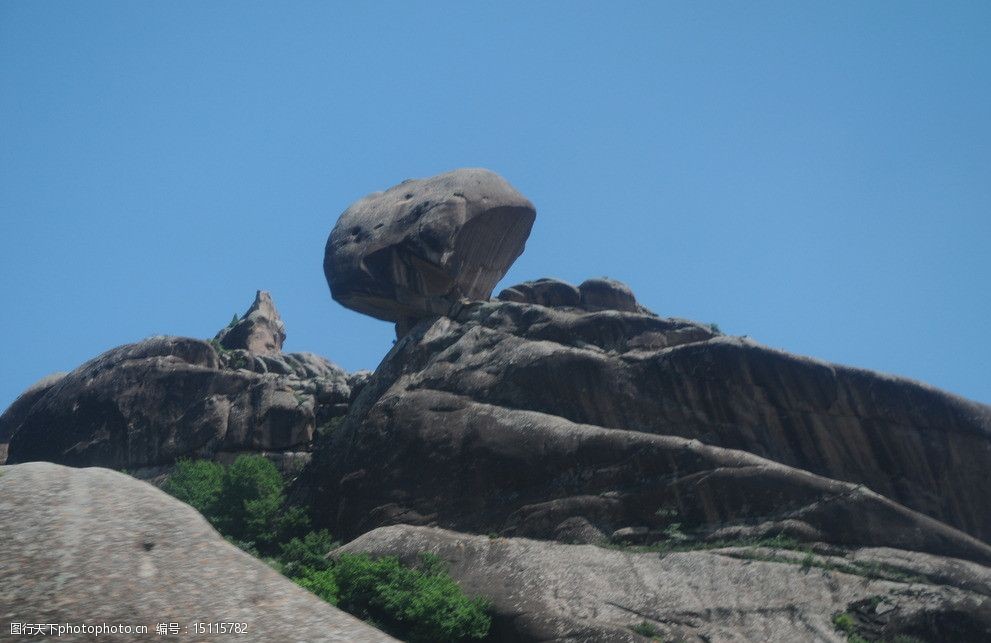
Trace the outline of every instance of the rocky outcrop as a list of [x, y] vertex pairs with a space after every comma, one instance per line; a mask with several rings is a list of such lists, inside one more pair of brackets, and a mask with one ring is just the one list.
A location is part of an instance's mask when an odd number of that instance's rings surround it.
[[[346, 413], [351, 399], [351, 376], [330, 361], [310, 353], [280, 353], [270, 350], [278, 336], [271, 334], [283, 325], [268, 295], [260, 292], [250, 312], [213, 343], [189, 338], [159, 336], [110, 350], [55, 381], [28, 391], [0, 419], [12, 434], [7, 460], [12, 463], [42, 460], [77, 466], [100, 466], [137, 470], [171, 465], [178, 457], [205, 457], [226, 460], [241, 452], [260, 452], [270, 456], [277, 464], [299, 468], [307, 461], [316, 431]], [[223, 343], [229, 340], [229, 345], [260, 347], [262, 353], [242, 348], [228, 350]]]
[[779, 533], [851, 546], [891, 546], [988, 562], [991, 531], [991, 480], [983, 474], [991, 465], [991, 409], [913, 382], [786, 354], [743, 339], [723, 336], [700, 324], [637, 312], [583, 310], [496, 301], [467, 306], [456, 316], [423, 321], [393, 347], [352, 409], [344, 425], [320, 451], [304, 480], [314, 508], [343, 537], [393, 523], [432, 524], [464, 531], [551, 538], [579, 519], [605, 535], [628, 527], [655, 539], [674, 522], [704, 538], [743, 532]]
[[589, 311], [612, 310], [631, 312], [641, 312], [636, 299], [630, 288], [621, 282], [606, 278], [598, 278], [585, 280], [578, 288], [581, 296], [581, 304], [584, 309]]
[[425, 179], [410, 180], [357, 201], [343, 213], [331, 233], [325, 249], [324, 270], [333, 298], [344, 306], [380, 319], [396, 322], [404, 332], [412, 320], [435, 315], [446, 315], [466, 300], [488, 300], [494, 287], [522, 251], [536, 215], [533, 205], [497, 174], [483, 169], [462, 169]]
[[63, 372], [58, 372], [44, 377], [24, 391], [0, 416], [0, 465], [6, 461], [9, 441], [15, 431], [23, 421], [35, 403], [50, 389], [67, 374]]
[[578, 288], [564, 281], [552, 278], [543, 278], [525, 282], [506, 288], [498, 294], [497, 299], [505, 301], [511, 301], [519, 303], [528, 303], [552, 307], [581, 307], [581, 294]]
[[582, 545], [567, 545], [516, 538], [494, 538], [461, 534], [436, 528], [394, 526], [371, 531], [337, 551], [397, 556], [406, 563], [415, 563], [422, 552], [437, 554], [467, 593], [488, 598], [494, 611], [493, 639], [509, 641], [645, 641], [651, 637], [666, 641], [762, 641], [788, 643], [799, 641], [847, 641], [847, 636], [834, 628], [833, 617], [846, 613], [857, 634], [871, 640], [893, 641], [898, 634], [924, 641], [991, 641], [991, 569], [972, 563], [891, 549], [866, 549], [817, 553], [754, 544], [662, 553]]
[[228, 350], [243, 349], [258, 355], [280, 355], [286, 336], [285, 325], [278, 313], [269, 293], [265, 291], [257, 291], [255, 301], [244, 315], [219, 332], [215, 338], [223, 348]]
[[[294, 585], [263, 563], [226, 542], [194, 509], [131, 477], [102, 468], [74, 469], [41, 462], [0, 467], [0, 559], [0, 619], [10, 640], [18, 640], [8, 628], [10, 623], [104, 624], [148, 627], [148, 635], [106, 633], [92, 640], [131, 641], [155, 637], [158, 623], [178, 623], [182, 637], [200, 640], [213, 636], [195, 632], [195, 623], [237, 623], [241, 633], [220, 635], [243, 641], [273, 641], [382, 642], [395, 640]], [[93, 636], [69, 635], [67, 640], [89, 640]], [[22, 640], [35, 640], [40, 637], [28, 634]]]
[[576, 308], [589, 312], [608, 310], [652, 314], [649, 310], [638, 303], [631, 289], [625, 284], [616, 280], [603, 277], [584, 281], [577, 287], [564, 281], [552, 278], [543, 278], [518, 284], [505, 289], [497, 295], [498, 300], [557, 308]]

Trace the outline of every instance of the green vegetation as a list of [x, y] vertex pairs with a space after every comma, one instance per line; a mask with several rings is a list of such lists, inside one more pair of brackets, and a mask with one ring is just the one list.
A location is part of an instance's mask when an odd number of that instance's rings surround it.
[[651, 638], [657, 641], [661, 641], [660, 636], [661, 632], [652, 624], [645, 620], [640, 623], [632, 626], [629, 628], [634, 632], [645, 637]]
[[209, 519], [213, 515], [222, 486], [224, 470], [220, 464], [206, 460], [191, 460], [185, 459], [178, 462], [172, 474], [163, 486], [163, 490], [185, 503], [190, 505]]
[[394, 636], [414, 643], [449, 642], [485, 638], [491, 625], [491, 619], [486, 613], [487, 605], [483, 599], [469, 599], [444, 570], [439, 560], [434, 556], [423, 554], [418, 568], [405, 567], [394, 557], [371, 558], [367, 556], [343, 554], [333, 567], [339, 590], [339, 606], [351, 613], [375, 623]]
[[345, 418], [344, 416], [340, 416], [329, 419], [326, 423], [317, 426], [315, 431], [318, 437], [322, 437], [334, 433], [343, 425]]
[[278, 543], [305, 532], [309, 520], [302, 508], [285, 506], [284, 482], [275, 465], [261, 455], [242, 455], [226, 469], [218, 463], [204, 460], [181, 460], [163, 488], [168, 493], [194, 507], [227, 538], [239, 546], [251, 552], [271, 553], [277, 549]]
[[709, 329], [714, 333], [718, 334], [722, 334], [722, 332], [718, 324], [714, 323], [710, 323], [709, 325]]
[[851, 614], [844, 612], [833, 614], [832, 621], [835, 629], [849, 635], [854, 634], [856, 630], [856, 623]]
[[230, 541], [252, 554], [265, 557], [267, 563], [305, 589], [403, 640], [442, 643], [482, 639], [486, 636], [491, 624], [485, 601], [467, 597], [446, 571], [437, 556], [424, 555], [416, 567], [407, 567], [391, 556], [375, 559], [362, 555], [344, 554], [335, 562], [325, 556], [338, 545], [327, 530], [305, 532], [310, 522], [302, 508], [286, 505], [283, 479], [274, 465], [262, 456], [240, 456], [229, 468], [207, 460], [181, 460], [162, 489], [197, 509]]

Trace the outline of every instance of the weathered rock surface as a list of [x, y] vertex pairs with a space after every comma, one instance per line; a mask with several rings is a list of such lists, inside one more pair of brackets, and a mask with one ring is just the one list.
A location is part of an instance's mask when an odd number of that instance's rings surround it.
[[631, 312], [640, 312], [636, 299], [630, 288], [621, 282], [606, 278], [598, 278], [585, 280], [578, 288], [581, 296], [582, 307], [589, 311], [608, 310], [613, 310]]
[[341, 216], [330, 235], [325, 249], [324, 270], [333, 298], [346, 307], [380, 319], [399, 322], [404, 329], [411, 319], [448, 314], [465, 300], [488, 300], [494, 287], [522, 251], [535, 218], [535, 207], [498, 175], [485, 169], [461, 169], [425, 179], [408, 180], [383, 192], [373, 193], [350, 206]]
[[[316, 429], [345, 414], [352, 397], [348, 373], [324, 358], [310, 353], [278, 353], [271, 350], [282, 341], [272, 333], [283, 325], [268, 295], [260, 292], [251, 311], [225, 335], [212, 343], [190, 338], [160, 336], [110, 350], [62, 377], [31, 388], [0, 418], [0, 425], [12, 434], [7, 460], [12, 463], [42, 460], [77, 466], [102, 466], [135, 470], [171, 465], [178, 457], [213, 457], [224, 461], [241, 452], [263, 452], [279, 464], [299, 468], [300, 454], [310, 451]], [[257, 346], [261, 351], [223, 348], [228, 339], [232, 345]], [[242, 340], [230, 339], [235, 331]]]
[[497, 297], [500, 300], [521, 303], [528, 303], [551, 307], [581, 307], [581, 294], [577, 287], [561, 280], [550, 278], [543, 278], [511, 286], [501, 291]]
[[[92, 640], [131, 641], [156, 637], [156, 624], [175, 622], [188, 629], [184, 637], [203, 641], [208, 635], [195, 636], [195, 623], [235, 622], [247, 624], [247, 633], [218, 635], [242, 641], [322, 641], [348, 643], [395, 640], [303, 590], [261, 562], [226, 542], [195, 510], [143, 482], [107, 469], [75, 469], [44, 463], [0, 467], [0, 571], [0, 618], [6, 631], [9, 622], [89, 624], [118, 624], [149, 627], [147, 636], [106, 634]], [[69, 636], [66, 640], [91, 640], [85, 636]], [[38, 636], [25, 636], [23, 640], [37, 640]]]
[[494, 612], [493, 641], [645, 641], [630, 628], [646, 621], [661, 639], [691, 642], [756, 641], [791, 643], [798, 641], [846, 641], [846, 636], [833, 629], [832, 616], [845, 612], [854, 617], [858, 631], [872, 640], [891, 640], [897, 635], [912, 635], [926, 641], [991, 641], [991, 569], [977, 564], [897, 550], [857, 550], [829, 555], [754, 546], [665, 553], [609, 549], [588, 545], [567, 545], [516, 538], [490, 538], [425, 527], [395, 526], [375, 529], [336, 551], [395, 556], [410, 565], [423, 552], [432, 552], [446, 562], [449, 571], [469, 595], [483, 596], [492, 602]]
[[9, 441], [15, 431], [20, 425], [34, 404], [39, 399], [60, 380], [67, 374], [63, 372], [58, 372], [44, 377], [24, 391], [0, 416], [0, 465], [6, 461]]
[[554, 538], [568, 520], [580, 518], [604, 534], [632, 526], [655, 538], [674, 522], [703, 535], [746, 530], [854, 546], [889, 546], [990, 562], [991, 505], [991, 409], [910, 381], [785, 354], [744, 339], [721, 336], [701, 324], [612, 309], [597, 312], [505, 302], [468, 305], [455, 317], [423, 321], [395, 345], [351, 409], [344, 426], [320, 450], [302, 483], [317, 512], [341, 537], [353, 536], [389, 523], [433, 524], [463, 531]]
[[245, 314], [236, 322], [220, 331], [215, 338], [223, 348], [230, 350], [243, 349], [259, 355], [280, 355], [286, 336], [285, 325], [275, 307], [270, 294], [265, 291], [257, 291], [255, 301]]

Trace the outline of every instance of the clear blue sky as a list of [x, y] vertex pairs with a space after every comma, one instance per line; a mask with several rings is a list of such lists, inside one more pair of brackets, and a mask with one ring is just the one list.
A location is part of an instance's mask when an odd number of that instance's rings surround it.
[[535, 203], [539, 214], [526, 251], [502, 284], [551, 275], [574, 282], [603, 274], [628, 282], [645, 305], [664, 315], [697, 319], [793, 352], [912, 377], [991, 404], [991, 250], [991, 2], [837, 2], [821, 3], [519, 2], [46, 2], [0, 1], [0, 285], [3, 295], [0, 408], [47, 372], [69, 369], [111, 347], [158, 333], [207, 337], [248, 306], [257, 288], [270, 290], [288, 326], [287, 350], [317, 351], [349, 369], [374, 368], [391, 345], [392, 326], [349, 311], [332, 302], [321, 269], [324, 242], [339, 213], [354, 199], [404, 180], [469, 165], [497, 170]]

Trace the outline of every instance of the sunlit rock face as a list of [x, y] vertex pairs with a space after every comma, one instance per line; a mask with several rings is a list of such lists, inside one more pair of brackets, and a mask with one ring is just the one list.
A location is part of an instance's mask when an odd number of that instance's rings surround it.
[[[30, 623], [108, 624], [147, 627], [149, 635], [112, 631], [99, 636], [69, 635], [60, 640], [126, 642], [168, 638], [155, 636], [157, 623], [170, 620], [182, 623], [238, 623], [237, 641], [244, 643], [293, 640], [330, 643], [394, 643], [392, 638], [327, 603], [226, 541], [196, 510], [144, 482], [118, 472], [99, 468], [78, 469], [41, 462], [0, 467], [0, 514], [8, 518], [0, 521], [0, 616], [4, 621], [3, 640], [31, 640], [33, 636], [7, 638], [7, 623], [30, 618]], [[53, 635], [36, 637], [40, 640], [59, 640]]]
[[242, 349], [261, 355], [280, 355], [286, 336], [285, 325], [274, 305], [271, 295], [266, 291], [258, 291], [252, 305], [240, 319], [220, 331], [215, 338], [223, 348], [230, 350]]
[[465, 301], [488, 300], [494, 287], [523, 250], [535, 218], [535, 207], [499, 175], [484, 169], [461, 169], [424, 179], [407, 180], [383, 192], [374, 193], [351, 205], [340, 217], [327, 242], [323, 267], [333, 298], [348, 308], [408, 328], [411, 320], [449, 314]]

